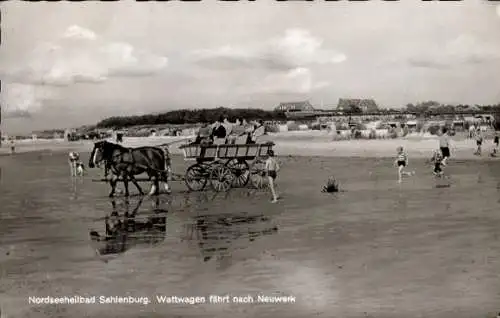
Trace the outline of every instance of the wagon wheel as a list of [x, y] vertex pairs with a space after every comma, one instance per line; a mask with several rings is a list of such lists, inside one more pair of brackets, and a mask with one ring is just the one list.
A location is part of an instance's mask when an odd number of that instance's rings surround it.
[[265, 187], [265, 161], [260, 159], [255, 159], [251, 166], [250, 171], [250, 181], [253, 186], [258, 189], [261, 189]]
[[228, 169], [225, 165], [217, 164], [211, 169], [210, 178], [210, 182], [213, 189], [217, 192], [227, 191], [232, 187], [234, 177], [230, 169]]
[[207, 173], [205, 169], [199, 164], [194, 164], [187, 169], [185, 176], [185, 183], [189, 190], [194, 191], [200, 191], [204, 189], [206, 185], [207, 181]]
[[248, 163], [244, 160], [235, 158], [230, 160], [226, 162], [226, 167], [230, 169], [232, 174], [234, 175], [233, 184], [234, 187], [242, 187], [246, 186], [250, 178], [250, 171]]

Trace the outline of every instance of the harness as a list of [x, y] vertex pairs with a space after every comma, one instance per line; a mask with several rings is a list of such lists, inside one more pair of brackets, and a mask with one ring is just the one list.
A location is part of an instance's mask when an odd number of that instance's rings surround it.
[[[138, 164], [133, 155], [134, 148], [126, 148], [125, 147], [126, 151], [115, 154], [111, 156], [111, 162], [118, 164], [125, 164], [127, 168], [132, 167], [137, 167], [142, 168], [146, 170], [152, 170], [156, 172], [163, 173], [168, 171], [153, 168], [151, 162], [149, 162], [149, 165]], [[115, 166], [110, 163], [106, 161], [105, 166], [111, 168], [112, 172], [116, 175], [120, 174], [119, 173]], [[168, 148], [164, 150], [160, 148], [164, 153], [164, 156], [166, 156], [170, 159]], [[130, 161], [124, 159], [124, 154], [127, 153], [130, 155], [131, 159]]]
[[[106, 164], [110, 167], [114, 174], [118, 174], [118, 172], [115, 166], [110, 163], [122, 164], [126, 164], [128, 169], [131, 165], [133, 167], [136, 163], [133, 156], [131, 148], [126, 148], [127, 151], [118, 153], [111, 156], [111, 163], [106, 162]], [[124, 154], [126, 154], [127, 152], [130, 156], [132, 160], [128, 161], [124, 159]], [[116, 161], [113, 161], [117, 159], [120, 159]]]

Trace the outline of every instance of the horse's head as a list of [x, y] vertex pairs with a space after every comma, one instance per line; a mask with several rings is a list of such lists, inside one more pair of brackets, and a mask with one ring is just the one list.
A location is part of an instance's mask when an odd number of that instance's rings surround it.
[[89, 163], [88, 164], [89, 168], [99, 167], [100, 163], [105, 160], [106, 160], [106, 155], [109, 153], [110, 143], [104, 140], [103, 141], [99, 141], [94, 143], [94, 146], [89, 159]]

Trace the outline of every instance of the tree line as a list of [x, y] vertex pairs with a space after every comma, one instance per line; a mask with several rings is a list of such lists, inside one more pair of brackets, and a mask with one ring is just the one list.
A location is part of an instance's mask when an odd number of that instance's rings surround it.
[[163, 124], [179, 125], [183, 124], [212, 123], [221, 118], [226, 118], [230, 121], [234, 122], [238, 118], [242, 118], [248, 121], [251, 120], [286, 120], [285, 112], [279, 111], [268, 111], [260, 109], [238, 108], [233, 109], [229, 108], [220, 107], [212, 109], [184, 109], [171, 111], [163, 113], [131, 116], [116, 116], [107, 118], [102, 120], [96, 124], [96, 128], [122, 128], [140, 125], [165, 125]]

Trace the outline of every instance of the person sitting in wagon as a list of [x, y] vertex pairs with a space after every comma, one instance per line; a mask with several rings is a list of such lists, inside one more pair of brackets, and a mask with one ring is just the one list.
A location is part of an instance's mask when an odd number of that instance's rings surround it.
[[203, 144], [201, 145], [211, 144], [212, 142], [211, 129], [208, 124], [208, 123], [204, 122], [202, 126], [198, 131], [197, 136], [193, 144]]
[[232, 128], [231, 133], [228, 137], [228, 144], [234, 144], [239, 143], [237, 144], [242, 144], [245, 142], [241, 142], [241, 137], [245, 137], [246, 133], [246, 130], [244, 125], [243, 124], [244, 122], [242, 118], [238, 118], [240, 119], [237, 119], [236, 123]]
[[213, 143], [212, 134], [212, 130], [210, 126], [206, 122], [202, 124], [202, 126], [198, 131], [197, 136], [194, 142], [191, 143], [191, 145], [200, 145], [201, 147], [200, 154], [200, 158], [197, 159], [197, 162], [200, 163], [202, 158], [205, 156], [206, 150], [206, 146], [207, 146]]
[[259, 120], [257, 124], [254, 128], [252, 132], [250, 133], [249, 134], [247, 141], [248, 144], [254, 144], [256, 143], [258, 138], [265, 134], [265, 128], [263, 120]]
[[212, 138], [215, 144], [219, 145], [220, 144], [224, 144], [226, 140], [226, 129], [222, 123], [223, 123], [223, 119], [221, 118], [220, 120], [216, 121], [212, 130]]

